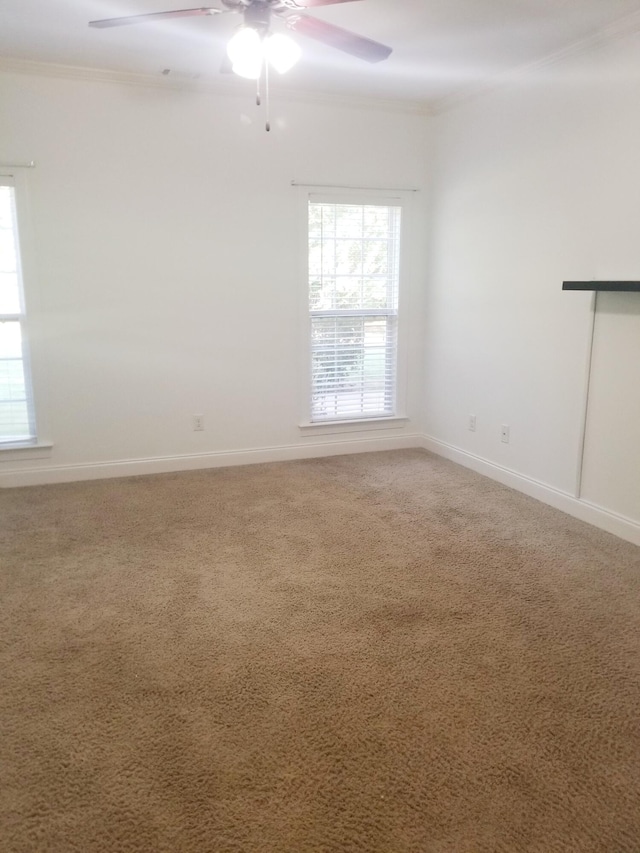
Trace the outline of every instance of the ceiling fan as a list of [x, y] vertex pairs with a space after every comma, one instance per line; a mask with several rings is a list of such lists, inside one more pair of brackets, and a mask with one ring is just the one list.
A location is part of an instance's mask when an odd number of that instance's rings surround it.
[[[260, 81], [264, 73], [268, 105], [268, 70], [270, 65], [283, 74], [300, 59], [301, 50], [292, 39], [278, 33], [271, 34], [272, 14], [282, 19], [288, 29], [369, 62], [376, 63], [388, 58], [392, 51], [390, 47], [324, 21], [308, 16], [304, 10], [317, 6], [332, 5], [355, 0], [219, 0], [223, 7], [206, 7], [165, 11], [99, 20], [89, 22], [89, 27], [102, 28], [150, 22], [168, 19], [236, 13], [243, 14], [243, 22], [227, 45], [227, 58], [220, 70], [234, 72], [240, 76], [258, 81], [257, 103], [260, 104]], [[266, 128], [270, 129], [268, 118]]]
[[272, 14], [282, 18], [289, 29], [295, 32], [318, 41], [372, 63], [384, 60], [391, 54], [392, 49], [380, 43], [329, 23], [306, 15], [304, 10], [312, 7], [330, 5], [346, 2], [354, 2], [354, 0], [220, 0], [222, 7], [207, 7], [166, 11], [93, 21], [89, 22], [89, 26], [101, 28], [149, 22], [173, 18], [182, 18], [198, 16], [213, 16], [230, 12], [243, 14], [245, 28], [254, 30], [262, 39], [269, 34]]

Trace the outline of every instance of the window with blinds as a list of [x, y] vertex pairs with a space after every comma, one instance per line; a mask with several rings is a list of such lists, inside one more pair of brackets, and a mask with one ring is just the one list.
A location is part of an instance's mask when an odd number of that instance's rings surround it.
[[310, 200], [308, 206], [308, 265], [311, 359], [311, 422], [318, 422], [389, 417], [396, 415], [398, 301], [401, 207], [382, 203], [343, 203]]
[[25, 319], [14, 183], [12, 178], [0, 176], [0, 448], [4, 445], [36, 443], [34, 412], [27, 358], [25, 334]]

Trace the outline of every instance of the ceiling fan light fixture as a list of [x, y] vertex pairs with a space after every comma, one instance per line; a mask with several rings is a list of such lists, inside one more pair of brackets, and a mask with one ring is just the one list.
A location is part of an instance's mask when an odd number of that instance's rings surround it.
[[268, 61], [278, 73], [282, 74], [288, 71], [299, 61], [302, 51], [294, 40], [285, 35], [277, 33], [263, 37], [259, 31], [253, 27], [245, 25], [239, 28], [227, 44], [227, 53], [232, 64], [232, 72], [249, 79], [256, 79], [260, 77], [264, 61]]
[[261, 77], [262, 67], [262, 61], [254, 59], [233, 63], [232, 68], [232, 72], [241, 77], [253, 80], [257, 80]]
[[249, 79], [258, 79], [261, 74], [263, 59], [263, 49], [262, 40], [258, 32], [251, 27], [241, 27], [231, 38], [227, 46], [227, 53], [232, 64], [232, 72]]
[[282, 74], [288, 71], [300, 60], [302, 51], [296, 42], [288, 36], [276, 33], [267, 37], [264, 44], [264, 50], [266, 58], [278, 73]]

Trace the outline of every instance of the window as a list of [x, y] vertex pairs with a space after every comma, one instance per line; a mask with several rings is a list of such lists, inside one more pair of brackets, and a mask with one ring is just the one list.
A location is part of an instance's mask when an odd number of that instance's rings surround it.
[[401, 206], [397, 200], [356, 203], [311, 197], [308, 203], [308, 272], [311, 358], [311, 423], [392, 417], [396, 414], [398, 313]]
[[36, 436], [34, 412], [26, 344], [25, 316], [16, 206], [15, 184], [13, 178], [0, 176], [0, 446], [35, 444]]

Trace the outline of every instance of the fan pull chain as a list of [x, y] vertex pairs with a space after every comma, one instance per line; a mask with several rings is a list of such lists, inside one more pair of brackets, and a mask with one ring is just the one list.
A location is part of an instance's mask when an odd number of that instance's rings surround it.
[[265, 89], [266, 111], [266, 121], [265, 128], [268, 133], [271, 129], [270, 124], [270, 110], [269, 87], [269, 63], [265, 59]]
[[269, 99], [269, 66], [265, 58], [260, 73], [256, 81], [256, 105], [260, 107], [262, 102], [261, 91], [261, 85], [263, 76], [264, 74], [264, 88], [266, 112], [266, 121], [265, 128], [268, 133], [271, 129], [270, 122]]

